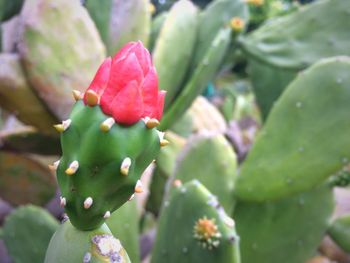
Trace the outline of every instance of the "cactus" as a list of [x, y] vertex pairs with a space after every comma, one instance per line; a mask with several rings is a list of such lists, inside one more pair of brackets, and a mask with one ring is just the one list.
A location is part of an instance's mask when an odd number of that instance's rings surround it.
[[249, 61], [249, 71], [257, 101], [258, 102], [262, 117], [266, 120], [267, 117], [276, 100], [277, 100], [284, 90], [288, 85], [296, 76], [297, 72], [290, 70], [285, 70], [262, 63], [253, 59]]
[[151, 14], [149, 8], [150, 3], [149, 0], [130, 0], [126, 1], [122, 0], [109, 0], [105, 1], [93, 0], [86, 0], [85, 4], [100, 33], [102, 39], [106, 46], [108, 55], [113, 55], [123, 46], [128, 42], [133, 41], [142, 41], [146, 46], [147, 44], [150, 32]]
[[45, 252], [48, 246], [51, 237], [59, 225], [56, 219], [51, 216], [46, 210], [32, 205], [28, 205], [19, 208], [13, 211], [6, 219], [3, 230], [3, 238], [10, 255], [14, 262], [14, 263], [43, 262], [45, 257]]
[[221, 27], [222, 28], [229, 25], [230, 21], [233, 17], [238, 17], [244, 20], [244, 21], [248, 21], [249, 16], [247, 4], [243, 1], [237, 0], [215, 0], [207, 6], [205, 10], [200, 13], [199, 20], [199, 29], [197, 45], [194, 55], [194, 58], [192, 64], [193, 69], [199, 65], [203, 60], [217, 34]]
[[350, 253], [350, 215], [343, 215], [332, 222], [332, 223], [329, 229], [328, 228], [328, 233], [335, 242], [345, 251], [349, 253]]
[[[197, 17], [197, 8], [188, 0], [180, 0], [174, 4], [167, 15], [159, 34], [153, 52], [153, 60], [159, 76], [159, 85], [165, 89], [167, 93], [165, 104], [165, 109], [169, 108], [171, 103], [181, 87], [181, 85], [191, 61], [190, 59], [196, 42], [198, 20]], [[173, 52], [177, 55], [172, 56], [168, 55]]]
[[191, 104], [197, 95], [201, 93], [210, 79], [214, 76], [224, 56], [230, 42], [231, 33], [230, 29], [226, 28], [220, 30], [215, 38], [200, 64], [196, 68], [193, 74], [190, 78], [185, 86], [180, 93], [176, 98], [170, 109], [166, 112], [164, 116], [161, 124], [159, 129], [165, 129], [180, 118]]
[[[350, 90], [348, 86], [350, 82], [349, 72], [350, 68], [350, 59], [343, 57], [326, 59], [318, 63], [301, 73], [288, 87], [276, 103], [245, 162], [241, 168], [240, 175], [237, 179], [235, 186], [235, 192], [238, 197], [245, 200], [263, 201], [273, 199], [308, 190], [320, 184], [329, 176], [347, 164], [350, 157], [350, 141], [347, 133], [350, 129], [347, 115], [350, 110]], [[329, 139], [332, 133], [334, 140]]]
[[149, 44], [148, 46], [151, 51], [153, 50], [158, 37], [161, 29], [164, 23], [167, 18], [168, 12], [163, 12], [159, 14], [152, 20], [152, 21], [150, 37]]
[[128, 254], [130, 258], [131, 262], [136, 263], [140, 262], [140, 253], [138, 233], [139, 233], [139, 217], [137, 208], [135, 200], [134, 200], [125, 204], [116, 211], [110, 215], [112, 216], [106, 220], [106, 223], [114, 237], [119, 237], [119, 238]]
[[126, 251], [124, 249], [120, 241], [112, 235], [106, 224], [104, 224], [98, 228], [90, 231], [81, 231], [77, 229], [71, 224], [69, 220], [66, 220], [58, 229], [53, 236], [49, 244], [45, 258], [45, 263], [72, 263], [81, 262], [85, 263], [112, 262], [129, 263], [131, 262]]
[[24, 127], [15, 129], [0, 131], [0, 142], [1, 140], [0, 150], [13, 152], [20, 153], [31, 153], [43, 155], [54, 155], [61, 154], [61, 150], [59, 146], [59, 138], [46, 135], [38, 132], [34, 129], [30, 127]]
[[[200, 134], [190, 138], [184, 149], [179, 154], [176, 161], [175, 169], [171, 178], [170, 184], [174, 184], [178, 180], [185, 183], [194, 179], [197, 179], [207, 187], [210, 192], [217, 196], [220, 203], [228, 213], [231, 213], [233, 208], [233, 195], [234, 181], [236, 176], [237, 160], [235, 153], [225, 138], [221, 135], [216, 135]], [[206, 161], [210, 159], [210, 163]]]
[[186, 142], [186, 140], [180, 136], [170, 131], [166, 133], [165, 138], [170, 142], [168, 146], [161, 149], [156, 161], [156, 167], [153, 173], [152, 179], [150, 187], [150, 193], [148, 197], [146, 209], [151, 211], [155, 214], [159, 214], [159, 209], [161, 205], [165, 191], [165, 186], [167, 181], [170, 177], [173, 172], [175, 168], [175, 161], [178, 154], [183, 148]]
[[348, 0], [340, 0], [336, 1], [330, 0], [321, 0], [313, 3], [302, 8], [297, 12], [272, 20], [240, 40], [243, 49], [248, 56], [274, 66], [282, 68], [298, 70], [302, 69], [314, 63], [322, 58], [340, 55], [350, 55], [350, 47], [349, 42], [350, 34], [348, 29], [350, 12]]
[[52, 126], [58, 120], [47, 111], [46, 107], [39, 99], [28, 84], [21, 66], [18, 54], [10, 54], [2, 53], [0, 56], [0, 62], [1, 66], [0, 71], [0, 103], [1, 107], [11, 112], [16, 112], [16, 117], [24, 123], [27, 124], [32, 125], [42, 132], [48, 134], [52, 134], [53, 131]]
[[30, 83], [39, 96], [48, 106], [50, 110], [57, 118], [64, 119], [68, 116], [72, 103], [70, 95], [73, 89], [82, 90], [86, 88], [90, 79], [105, 55], [105, 50], [97, 31], [92, 21], [78, 0], [62, 0], [53, 2], [48, 0], [27, 0], [24, 4], [20, 17], [21, 21], [20, 30], [20, 40], [18, 46], [22, 61]]
[[50, 175], [50, 171], [44, 166], [33, 159], [28, 157], [11, 153], [0, 153], [0, 197], [4, 200], [9, 202], [14, 205], [21, 205], [30, 203], [40, 205], [46, 204], [50, 199], [54, 197], [56, 190], [56, 183], [53, 176]]
[[258, 258], [260, 263], [269, 263], [274, 262], [295, 263], [306, 262], [315, 252], [326, 231], [330, 221], [334, 207], [334, 203], [332, 189], [326, 185], [308, 192], [273, 201], [262, 203], [255, 203], [243, 201], [239, 201], [234, 212], [238, 233], [241, 238], [241, 250], [242, 262], [247, 263], [256, 263]]
[[[225, 262], [240, 263], [239, 244], [239, 238], [235, 232], [234, 227], [234, 221], [228, 216], [212, 194], [201, 184], [197, 181], [193, 180], [175, 189], [169, 199], [164, 204], [160, 219], [155, 245], [153, 249], [151, 263], [166, 262], [172, 263], [175, 262], [191, 263], [202, 262]], [[173, 223], [176, 222], [176, 227]]]

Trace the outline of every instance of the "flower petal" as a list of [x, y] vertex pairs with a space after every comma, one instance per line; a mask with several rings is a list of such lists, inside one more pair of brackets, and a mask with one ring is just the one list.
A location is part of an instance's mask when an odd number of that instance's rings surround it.
[[159, 120], [160, 121], [162, 117], [163, 113], [165, 97], [166, 93], [166, 91], [162, 90], [158, 92], [158, 99], [157, 106], [151, 117], [153, 117]]
[[[103, 91], [106, 87], [108, 82], [111, 68], [112, 61], [111, 57], [109, 57], [104, 60], [104, 61], [100, 66], [98, 69], [96, 74], [95, 75], [93, 80], [89, 86], [88, 90], [86, 91], [91, 90], [95, 91], [98, 95], [101, 95]], [[84, 101], [86, 104], [86, 95], [84, 95]]]
[[140, 120], [143, 110], [143, 104], [142, 99], [138, 85], [136, 81], [132, 81], [117, 94], [112, 103], [112, 115], [116, 122], [123, 124], [130, 125]]
[[111, 105], [113, 100], [119, 91], [120, 91], [126, 87], [130, 81], [135, 81], [138, 85], [142, 82], [143, 76], [142, 70], [140, 66], [134, 53], [128, 55], [125, 59], [117, 60], [119, 61], [113, 61], [109, 80], [107, 86], [102, 95], [100, 101], [101, 107], [104, 113], [108, 114], [112, 113]]
[[147, 74], [152, 66], [151, 57], [150, 53], [149, 52], [143, 45], [141, 41], [138, 41], [136, 45], [131, 48], [131, 51], [134, 52], [140, 64], [143, 71], [144, 76], [147, 75]]
[[154, 111], [157, 105], [158, 97], [158, 79], [157, 75], [156, 70], [153, 66], [149, 71], [149, 72], [145, 78], [141, 88], [141, 93], [143, 98], [144, 108], [144, 112], [142, 117], [150, 117]]
[[125, 45], [117, 52], [113, 58], [113, 61], [116, 61], [121, 60], [128, 56], [131, 52], [130, 52], [137, 43], [135, 42], [130, 42]]

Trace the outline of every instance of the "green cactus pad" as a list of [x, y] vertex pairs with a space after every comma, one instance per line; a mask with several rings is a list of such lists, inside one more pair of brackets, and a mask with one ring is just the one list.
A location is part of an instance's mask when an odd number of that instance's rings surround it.
[[340, 55], [350, 55], [350, 33], [349, 29], [350, 11], [349, 0], [320, 0], [301, 8], [300, 11], [272, 20], [254, 31], [241, 41], [242, 47], [246, 54], [256, 59], [278, 67], [298, 70], [307, 67], [322, 58]]
[[71, 94], [72, 90], [85, 90], [101, 62], [105, 56], [105, 49], [96, 29], [93, 22], [84, 8], [78, 0], [62, 0], [58, 1], [44, 0], [26, 0], [20, 16], [21, 22], [18, 48], [30, 83], [37, 92], [38, 96], [46, 103], [49, 108], [58, 118], [63, 119], [68, 116], [72, 105]]
[[59, 137], [55, 136], [51, 136], [40, 133], [34, 129], [30, 127], [24, 127], [20, 128], [0, 131], [0, 139], [1, 143], [0, 148], [1, 151], [6, 151], [24, 153], [31, 153], [43, 155], [60, 155], [61, 151], [59, 144]]
[[261, 201], [273, 199], [308, 190], [321, 183], [329, 176], [336, 172], [349, 162], [350, 156], [350, 138], [348, 134], [350, 130], [350, 124], [348, 115], [350, 111], [350, 59], [345, 57], [338, 57], [321, 61], [303, 72], [291, 83], [276, 103], [242, 167], [235, 186], [235, 192], [239, 198], [247, 200]]
[[194, 59], [192, 65], [194, 67], [201, 63], [217, 34], [221, 29], [229, 25], [230, 21], [233, 17], [238, 17], [247, 22], [249, 18], [249, 14], [247, 5], [244, 1], [238, 0], [215, 0], [210, 3], [200, 14], [199, 19], [199, 29], [197, 45], [195, 50]]
[[323, 186], [308, 192], [299, 194], [275, 201], [262, 203], [255, 203], [239, 201], [234, 212], [234, 217], [236, 221], [237, 231], [241, 238], [241, 250], [242, 262], [247, 263], [269, 263], [273, 262], [294, 263], [306, 262], [316, 251], [327, 229], [334, 206], [332, 188], [327, 186]]
[[211, 44], [210, 48], [207, 51], [203, 59], [196, 68], [192, 76], [191, 76], [179, 95], [177, 95], [175, 100], [168, 111], [164, 115], [159, 129], [167, 129], [182, 116], [185, 112], [191, 105], [196, 96], [200, 94], [203, 90], [207, 84], [214, 76], [217, 71], [229, 45], [231, 37], [231, 30], [228, 28], [220, 30]]
[[285, 70], [265, 64], [255, 60], [249, 60], [249, 66], [250, 70], [249, 71], [254, 90], [255, 96], [261, 112], [263, 119], [266, 119], [269, 113], [275, 102], [279, 97], [288, 85], [296, 76], [298, 72], [291, 70]]
[[3, 238], [8, 251], [11, 257], [15, 263], [43, 262], [45, 257], [45, 253], [51, 238], [54, 233], [59, 226], [58, 221], [45, 210], [39, 207], [29, 205], [27, 206], [23, 206], [13, 211], [6, 219], [3, 230]]
[[139, 232], [139, 217], [136, 203], [135, 199], [130, 202], [126, 203], [112, 214], [110, 218], [105, 222], [111, 231], [114, 236], [119, 238], [133, 263], [137, 263], [140, 262]]
[[18, 54], [10, 54], [4, 53], [0, 55], [0, 63], [1, 67], [0, 72], [0, 106], [10, 112], [14, 112], [17, 118], [24, 123], [35, 127], [42, 132], [47, 133], [53, 133], [52, 125], [58, 120], [54, 116], [49, 113], [44, 104], [40, 100], [28, 84], [20, 63], [20, 58]]
[[[165, 202], [161, 215], [155, 245], [152, 254], [152, 263], [161, 263], [165, 262], [172, 263], [200, 263], [204, 262], [231, 263], [240, 263], [239, 244], [239, 238], [236, 233], [234, 227], [234, 221], [225, 214], [224, 210], [219, 204], [214, 196], [201, 184], [197, 180], [193, 180], [174, 190], [169, 200]], [[204, 224], [204, 229], [198, 227], [200, 219], [210, 224]]]
[[228, 213], [231, 213], [233, 208], [233, 195], [234, 181], [236, 177], [237, 159], [235, 154], [232, 148], [224, 136], [218, 135], [200, 134], [189, 139], [184, 149], [180, 152], [176, 161], [175, 171], [173, 173], [170, 184], [173, 184], [174, 180], [179, 180], [185, 183], [196, 178], [207, 187], [210, 192], [217, 196], [220, 203]]
[[161, 29], [167, 17], [168, 13], [169, 12], [162, 12], [154, 17], [152, 20], [150, 36], [148, 47], [148, 48], [151, 52], [153, 50], [158, 37]]
[[38, 205], [45, 205], [48, 201], [54, 197], [56, 190], [56, 182], [54, 176], [51, 175], [49, 169], [33, 159], [25, 156], [11, 153], [0, 153], [0, 198], [14, 205], [21, 205], [30, 203]]
[[143, 42], [146, 47], [150, 32], [151, 16], [149, 8], [150, 0], [109, 0], [105, 1], [95, 0], [86, 0], [85, 5], [94, 21], [107, 48], [108, 55], [114, 55], [122, 46], [131, 41], [137, 41], [139, 40]]
[[116, 262], [125, 263], [131, 263], [127, 253], [117, 238], [113, 236], [106, 224], [104, 224], [98, 228], [91, 231], [83, 231], [77, 230], [68, 220], [60, 226], [51, 239], [46, 254], [44, 263], [76, 263], [80, 262], [87, 263], [112, 263]]
[[[191, 57], [196, 41], [198, 21], [197, 15], [198, 11], [194, 4], [188, 0], [180, 0], [173, 5], [168, 14], [161, 29], [153, 51], [153, 61], [158, 73], [159, 81], [159, 86], [168, 92], [165, 99], [165, 111], [169, 108], [170, 104], [181, 87], [181, 85], [191, 61]], [[169, 55], [173, 53], [177, 55]]]
[[350, 253], [350, 215], [344, 215], [344, 216], [337, 218], [331, 225], [328, 231], [329, 234], [334, 241], [345, 251], [349, 253]]
[[[69, 120], [70, 124], [61, 135], [62, 157], [57, 168], [57, 176], [62, 195], [66, 204], [65, 209], [73, 225], [82, 230], [92, 230], [103, 223], [105, 214], [111, 213], [127, 201], [135, 191], [135, 186], [142, 173], [155, 158], [160, 148], [160, 141], [158, 133], [155, 129], [148, 129], [142, 119], [131, 126], [124, 126], [114, 123], [108, 131], [102, 131], [99, 126], [110, 117], [104, 114], [98, 105], [93, 107], [85, 106], [82, 100], [78, 100], [74, 107]], [[127, 173], [122, 174], [122, 167], [127, 158]], [[68, 172], [68, 167], [73, 167]]]

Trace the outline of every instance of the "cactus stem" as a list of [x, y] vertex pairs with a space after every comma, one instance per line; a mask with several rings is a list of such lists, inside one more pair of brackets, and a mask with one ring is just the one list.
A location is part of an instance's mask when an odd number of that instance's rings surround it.
[[127, 176], [129, 172], [129, 169], [131, 165], [131, 159], [128, 157], [126, 157], [122, 162], [120, 169], [120, 173], [125, 176]]
[[135, 196], [135, 194], [133, 194], [129, 197], [128, 201], [134, 200], [133, 199]]
[[108, 219], [111, 215], [110, 211], [106, 211], [103, 217], [104, 219]]
[[78, 161], [74, 160], [76, 161], [73, 161], [65, 171], [65, 172], [67, 175], [71, 175], [75, 174], [79, 167], [79, 165]]
[[56, 171], [60, 162], [60, 160], [57, 161], [52, 164], [48, 165], [49, 169], [54, 172]]
[[93, 90], [89, 90], [85, 93], [86, 95], [86, 103], [90, 106], [92, 107], [93, 106], [97, 105], [99, 102], [99, 98], [98, 94], [94, 91]]
[[91, 197], [87, 197], [84, 202], [84, 207], [85, 209], [89, 209], [92, 205], [93, 203], [93, 199]]
[[61, 207], [65, 207], [66, 205], [66, 198], [64, 197], [60, 197], [60, 205]]
[[156, 127], [160, 124], [158, 120], [154, 118], [149, 119], [148, 117], [146, 120], [146, 127], [149, 129], [155, 128]]
[[143, 186], [141, 181], [139, 180], [138, 180], [135, 187], [135, 193], [142, 193], [143, 191]]
[[77, 101], [81, 99], [82, 99], [82, 95], [80, 91], [76, 90], [73, 90], [73, 92], [72, 90], [73, 96], [75, 100], [76, 101]]
[[109, 118], [108, 118], [104, 121], [102, 122], [100, 126], [100, 130], [104, 132], [108, 132], [111, 128], [115, 122], [115, 120], [111, 117]]
[[162, 147], [167, 146], [170, 142], [168, 140], [164, 139], [160, 141], [160, 146]]

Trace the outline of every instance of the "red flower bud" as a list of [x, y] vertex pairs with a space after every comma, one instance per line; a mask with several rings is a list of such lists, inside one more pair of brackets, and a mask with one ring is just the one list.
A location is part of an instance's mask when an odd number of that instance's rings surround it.
[[[141, 119], [146, 117], [153, 118], [160, 120], [162, 116], [164, 103], [165, 91], [158, 91], [158, 79], [156, 70], [152, 63], [150, 54], [141, 42], [131, 42], [126, 45], [115, 55], [113, 59], [109, 57], [102, 63], [88, 89], [87, 90], [93, 90], [100, 98], [100, 105], [104, 113], [113, 117], [119, 123], [129, 125], [135, 123]], [[84, 97], [84, 103], [87, 104], [86, 95]]]

